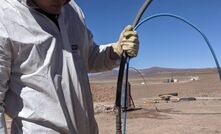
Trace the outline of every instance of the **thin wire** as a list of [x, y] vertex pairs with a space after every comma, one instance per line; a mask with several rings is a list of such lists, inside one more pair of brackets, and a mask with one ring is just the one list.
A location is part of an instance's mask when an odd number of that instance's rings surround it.
[[205, 34], [200, 31], [199, 28], [198, 28], [190, 22], [183, 18], [179, 16], [172, 14], [163, 13], [159, 14], [156, 14], [145, 18], [134, 27], [135, 30], [139, 28], [143, 23], [154, 18], [163, 17], [170, 17], [178, 19], [184, 22], [189, 25], [200, 33], [202, 37], [203, 37], [211, 52], [213, 57], [216, 64], [219, 75], [220, 81], [221, 79], [221, 69], [215, 53], [208, 39], [205, 35]]
[[134, 67], [130, 67], [128, 68], [132, 69], [139, 74], [141, 78], [142, 78], [145, 85], [148, 90], [148, 86], [146, 80], [144, 76], [139, 70]]

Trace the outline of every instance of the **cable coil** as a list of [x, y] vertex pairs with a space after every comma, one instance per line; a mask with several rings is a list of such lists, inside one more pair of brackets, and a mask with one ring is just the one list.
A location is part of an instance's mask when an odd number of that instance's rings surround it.
[[215, 53], [210, 42], [204, 33], [198, 28], [189, 21], [179, 16], [173, 14], [163, 13], [158, 13], [160, 14], [156, 14], [145, 18], [137, 24], [134, 28], [136, 30], [143, 24], [148, 21], [155, 18], [164, 17], [171, 17], [182, 21], [187, 24], [193, 28], [202, 36], [210, 50], [211, 53], [214, 59], [218, 72], [220, 80], [221, 80], [221, 69]]
[[[124, 106], [123, 110], [124, 114], [123, 121], [124, 119], [123, 126], [123, 133], [126, 134], [126, 112], [127, 108], [126, 107], [127, 95], [127, 91], [128, 77], [129, 65], [130, 57], [124, 52], [121, 57], [121, 61], [119, 71], [117, 84], [116, 99], [115, 103], [115, 107], [117, 111], [116, 116], [116, 134], [122, 134], [121, 125], [121, 111], [122, 113], [121, 104], [121, 92], [123, 88], [125, 88], [124, 97]], [[211, 52], [213, 57], [216, 64], [219, 75], [220, 81], [221, 79], [221, 69], [219, 63], [217, 59], [214, 51], [208, 39], [205, 35], [205, 34], [200, 31], [197, 27], [185, 19], [179, 16], [173, 14], [163, 13], [150, 16], [145, 18], [141, 21], [140, 20], [143, 14], [152, 1], [153, 0], [146, 0], [140, 9], [133, 22], [132, 27], [134, 27], [134, 30], [138, 29], [141, 25], [149, 20], [160, 17], [170, 17], [178, 19], [184, 22], [193, 28], [197, 31], [198, 31], [205, 41], [209, 48]], [[126, 71], [125, 68], [125, 64], [126, 66]]]

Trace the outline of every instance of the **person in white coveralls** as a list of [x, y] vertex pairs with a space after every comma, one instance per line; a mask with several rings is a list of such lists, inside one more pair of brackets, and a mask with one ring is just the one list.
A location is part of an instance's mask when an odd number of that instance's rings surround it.
[[109, 70], [118, 66], [121, 54], [124, 50], [130, 57], [136, 57], [139, 46], [138, 36], [131, 26], [126, 26], [117, 42], [104, 45], [98, 45], [93, 41], [93, 37], [84, 22], [84, 16], [81, 10], [74, 1], [66, 0], [0, 0], [0, 93], [0, 134], [7, 133], [5, 124], [4, 113], [6, 113], [12, 118], [11, 131], [12, 134], [98, 134], [98, 128], [94, 116], [92, 97], [89, 84], [88, 73]]

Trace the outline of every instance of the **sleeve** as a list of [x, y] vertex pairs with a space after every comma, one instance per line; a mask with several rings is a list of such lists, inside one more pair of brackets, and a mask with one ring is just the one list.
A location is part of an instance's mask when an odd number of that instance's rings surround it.
[[94, 42], [92, 34], [88, 29], [89, 41], [90, 46], [89, 49], [89, 55], [88, 60], [89, 72], [99, 72], [104, 71], [111, 70], [116, 67], [119, 66], [120, 61], [120, 57], [116, 56], [116, 54], [114, 52], [112, 47], [113, 43], [111, 43], [104, 45], [98, 45]]
[[0, 133], [6, 133], [6, 125], [4, 115], [4, 102], [5, 94], [8, 89], [8, 85], [11, 69], [11, 48], [10, 43], [7, 32], [1, 23], [0, 24]]
[[[87, 54], [83, 54], [87, 56], [84, 56], [84, 57], [87, 67], [89, 73], [105, 71], [110, 70], [118, 66], [120, 62], [120, 58], [116, 56], [116, 55], [112, 49], [112, 43], [104, 45], [98, 45], [94, 42], [92, 33], [88, 29], [85, 22], [85, 18], [83, 13], [80, 7], [74, 2], [76, 1], [70, 1], [70, 4], [75, 11], [77, 12], [82, 24], [83, 24], [84, 28], [83, 28], [85, 33], [83, 36], [86, 41], [85, 45], [87, 45]], [[85, 48], [84, 50], [86, 50]]]

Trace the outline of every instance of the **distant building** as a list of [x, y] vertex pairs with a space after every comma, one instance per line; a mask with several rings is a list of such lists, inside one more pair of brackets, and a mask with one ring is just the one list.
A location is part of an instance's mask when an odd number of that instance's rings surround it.
[[178, 79], [171, 79], [170, 81], [171, 83], [175, 83], [178, 82]]
[[196, 81], [199, 80], [199, 76], [191, 76], [190, 80], [192, 81]]

